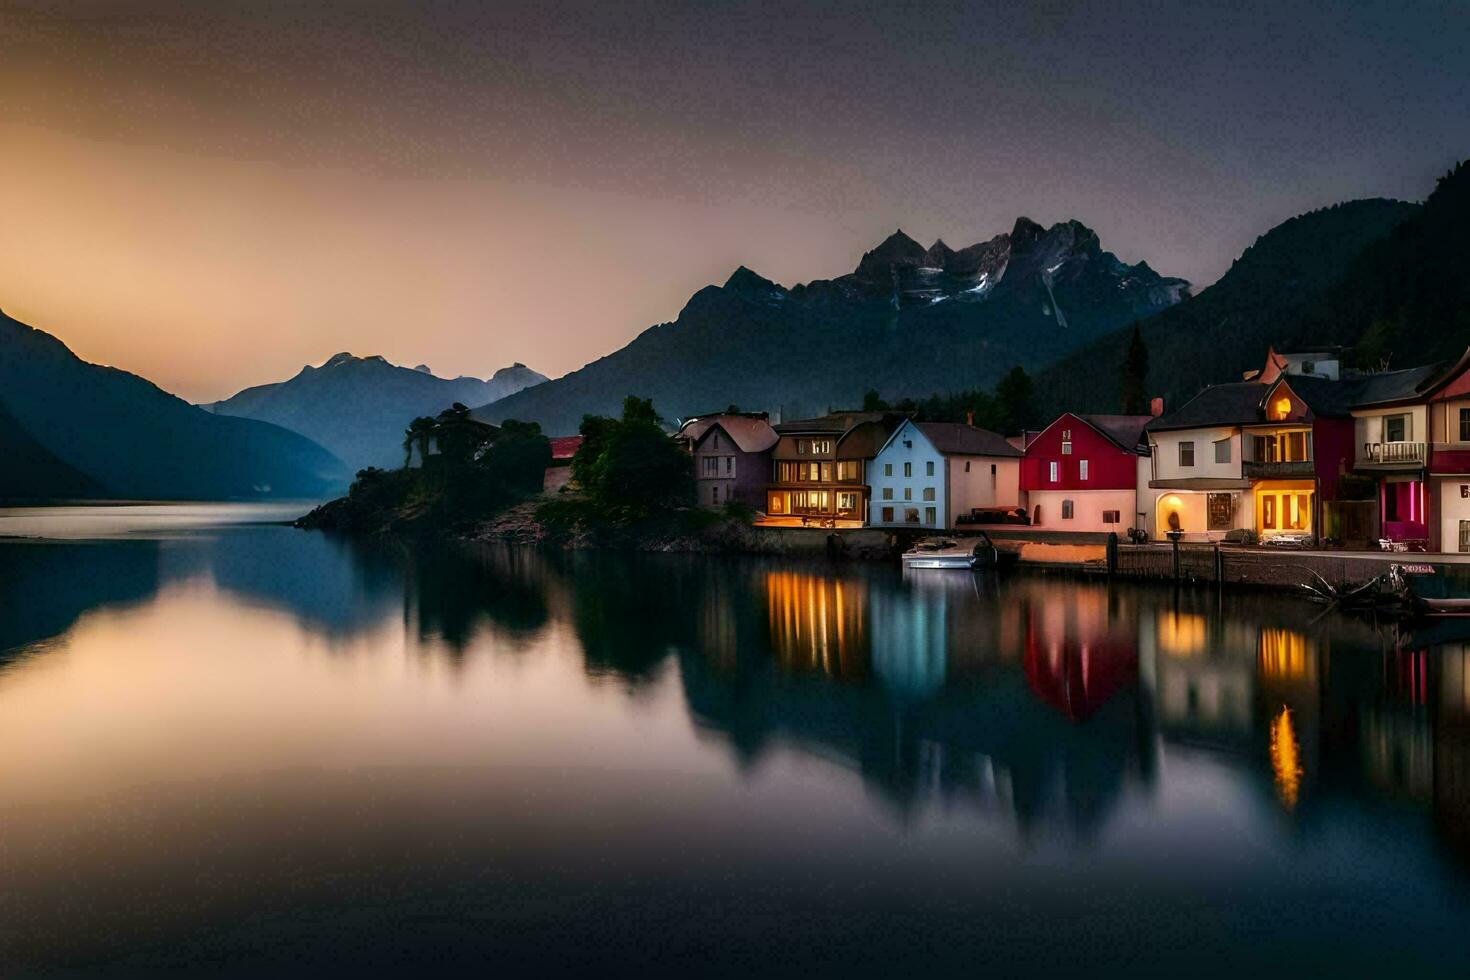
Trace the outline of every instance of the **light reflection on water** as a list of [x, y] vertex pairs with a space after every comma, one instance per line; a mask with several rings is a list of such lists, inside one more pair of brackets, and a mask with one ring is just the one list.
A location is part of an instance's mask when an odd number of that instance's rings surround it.
[[1173, 592], [1026, 574], [1000, 580], [941, 572], [905, 579], [892, 568], [721, 558], [362, 547], [278, 526], [226, 526], [181, 534], [167, 515], [118, 539], [0, 543], [0, 874], [0, 965], [122, 972], [223, 965], [244, 975], [433, 962], [547, 971], [698, 962], [710, 972], [875, 972], [898, 960], [910, 969], [1115, 973], [1169, 967], [1204, 973], [1272, 970], [1287, 958], [1305, 970], [1462, 972], [1461, 924], [1470, 908], [1470, 688], [1465, 640], [1444, 626], [1414, 636], [1274, 597]]

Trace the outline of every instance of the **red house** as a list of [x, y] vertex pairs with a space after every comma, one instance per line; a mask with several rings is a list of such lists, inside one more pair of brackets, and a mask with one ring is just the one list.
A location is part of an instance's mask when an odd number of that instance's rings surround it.
[[1031, 511], [1033, 525], [1048, 529], [1087, 532], [1122, 532], [1130, 526], [1139, 526], [1137, 487], [1148, 480], [1148, 446], [1143, 432], [1152, 416], [1085, 416], [1065, 413], [1028, 442], [1022, 462], [1020, 481]]

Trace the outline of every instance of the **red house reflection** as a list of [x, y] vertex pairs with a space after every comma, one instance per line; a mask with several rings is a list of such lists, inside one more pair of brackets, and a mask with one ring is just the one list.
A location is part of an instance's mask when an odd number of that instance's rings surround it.
[[1135, 682], [1138, 674], [1137, 635], [1133, 621], [1112, 614], [1107, 593], [1102, 591], [1081, 595], [1074, 601], [1031, 604], [1026, 608], [1023, 663], [1028, 685], [1037, 696], [1075, 723], [1085, 721], [1103, 707], [1121, 689]]

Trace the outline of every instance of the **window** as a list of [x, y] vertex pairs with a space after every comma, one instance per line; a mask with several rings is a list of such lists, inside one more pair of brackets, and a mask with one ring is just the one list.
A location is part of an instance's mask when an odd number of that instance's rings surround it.
[[838, 481], [854, 480], [858, 479], [859, 471], [859, 462], [855, 460], [846, 460], [837, 463], [837, 477]]
[[1459, 441], [1464, 442], [1470, 442], [1470, 408], [1459, 408]]
[[964, 471], [968, 473], [970, 470], [970, 461], [966, 460], [964, 466]]
[[917, 508], [905, 508], [905, 523], [914, 524], [919, 524], [919, 512]]
[[904, 468], [903, 475], [906, 477], [912, 477], [912, 462], [906, 462], [903, 464]]
[[796, 441], [796, 450], [799, 455], [803, 455], [808, 453], [809, 444], [807, 440], [801, 439]]
[[1285, 443], [1283, 456], [1285, 461], [1302, 462], [1309, 461], [1309, 455], [1307, 449], [1307, 432], [1298, 431], [1285, 434]]
[[704, 477], [714, 477], [718, 475], [718, 457], [706, 456], [703, 460], [702, 472]]
[[1089, 467], [1088, 460], [1083, 459], [1079, 461], [1079, 479], [1083, 481], [1088, 480], [1089, 474]]
[[903, 499], [908, 500], [912, 499], [912, 487], [903, 487]]
[[1263, 529], [1274, 530], [1276, 527], [1276, 495], [1267, 495], [1262, 498], [1262, 515], [1261, 520]]
[[1231, 438], [1214, 441], [1214, 456], [1216, 464], [1229, 464], [1232, 460], [1232, 455]]
[[831, 482], [833, 474], [833, 464], [829, 462], [822, 462], [820, 466], [821, 482]]
[[1178, 445], [1178, 454], [1179, 466], [1184, 467], [1193, 467], [1195, 459], [1194, 448], [1194, 441], [1181, 441]]
[[1120, 511], [1116, 510], [1107, 510], [1103, 512], [1102, 520], [1104, 524], [1117, 524], [1121, 523], [1120, 516]]
[[1383, 425], [1383, 439], [1387, 442], [1404, 442], [1409, 438], [1409, 416], [1405, 414], [1386, 416]]
[[935, 475], [935, 463], [932, 461], [926, 461], [926, 475], [931, 476]]
[[1063, 430], [1062, 435], [1062, 442], [1061, 451], [1063, 455], [1070, 455], [1072, 452], [1072, 439], [1071, 430]]
[[810, 482], [820, 482], [820, 464], [814, 462], [807, 465], [807, 480]]
[[1059, 463], [1056, 461], [1049, 461], [1049, 482], [1057, 482], [1059, 478]]
[[731, 456], [725, 456], [725, 473], [727, 477], [733, 475], [735, 457]]
[[922, 499], [926, 501], [932, 501], [936, 500], [936, 492], [934, 487], [927, 487], [923, 489], [922, 495]]
[[884, 523], [893, 523], [894, 519], [894, 508], [890, 506], [881, 508], [881, 521]]
[[832, 450], [832, 444], [831, 440], [813, 440], [811, 443], [811, 453], [819, 455], [831, 454]]
[[893, 467], [892, 463], [884, 463], [884, 475], [891, 477], [893, 474]]
[[1273, 401], [1269, 414], [1269, 417], [1273, 420], [1285, 420], [1290, 416], [1292, 408], [1292, 403], [1289, 397], [1284, 396]]
[[936, 508], [932, 507], [926, 507], [924, 510], [925, 517], [924, 521], [926, 525], [933, 526], [937, 523], [937, 515]]
[[1210, 493], [1207, 498], [1207, 518], [1208, 530], [1230, 530], [1232, 523], [1232, 517], [1234, 508], [1231, 493]]
[[711, 500], [713, 504], [719, 504], [720, 487], [719, 483], [711, 486]]
[[1062, 500], [1062, 519], [1067, 520], [1073, 519], [1074, 511], [1074, 503], [1071, 499]]
[[720, 447], [718, 431], [711, 434], [711, 449], [717, 449]]
[[882, 487], [882, 499], [887, 500], [893, 499], [893, 487]]
[[991, 484], [992, 491], [996, 490], [997, 482], [997, 468], [996, 464], [991, 464], [990, 468]]
[[1301, 373], [1305, 375], [1310, 375], [1314, 373], [1316, 366], [1314, 361], [1308, 360], [1301, 361]]
[[858, 505], [859, 495], [849, 491], [836, 493], [837, 513], [841, 516], [850, 516], [856, 513]]
[[1462, 520], [1458, 523], [1459, 531], [1459, 545], [1458, 550], [1462, 553], [1470, 553], [1470, 521]]

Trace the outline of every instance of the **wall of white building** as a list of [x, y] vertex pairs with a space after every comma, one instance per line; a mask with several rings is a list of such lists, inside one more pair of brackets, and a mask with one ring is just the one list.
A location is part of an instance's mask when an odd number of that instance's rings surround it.
[[1425, 404], [1406, 407], [1367, 411], [1354, 411], [1357, 448], [1358, 457], [1362, 457], [1363, 443], [1384, 442], [1384, 419], [1390, 416], [1407, 415], [1411, 418], [1403, 442], [1428, 442], [1427, 411]]
[[[1153, 480], [1174, 480], [1194, 478], [1240, 479], [1242, 475], [1242, 437], [1239, 427], [1206, 428], [1149, 433], [1149, 437], [1153, 450], [1152, 461]], [[1194, 466], [1182, 466], [1179, 462], [1181, 443], [1192, 442], [1194, 446]], [[1228, 443], [1228, 462], [1216, 462], [1216, 443]]]
[[973, 509], [1011, 509], [1022, 506], [1019, 489], [1020, 469], [1020, 457], [955, 456], [948, 457], [949, 475], [949, 507], [947, 511], [952, 528], [959, 516], [968, 516]]

